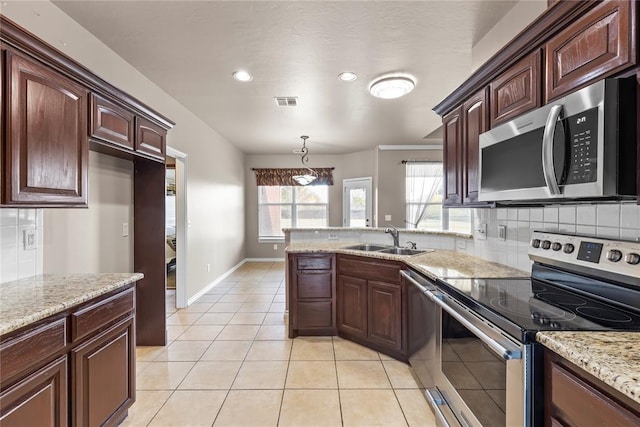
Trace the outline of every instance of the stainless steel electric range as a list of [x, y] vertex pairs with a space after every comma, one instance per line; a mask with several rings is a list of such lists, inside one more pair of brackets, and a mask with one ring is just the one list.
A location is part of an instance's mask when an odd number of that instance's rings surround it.
[[427, 390], [426, 395], [441, 425], [462, 426], [542, 426], [543, 397], [542, 392], [542, 349], [535, 339], [536, 332], [553, 330], [582, 331], [640, 331], [640, 243], [534, 231], [528, 256], [534, 261], [530, 278], [494, 279], [453, 279], [441, 278], [435, 282], [412, 270], [403, 271], [403, 275], [412, 286], [409, 295], [409, 336], [414, 343], [410, 361]]

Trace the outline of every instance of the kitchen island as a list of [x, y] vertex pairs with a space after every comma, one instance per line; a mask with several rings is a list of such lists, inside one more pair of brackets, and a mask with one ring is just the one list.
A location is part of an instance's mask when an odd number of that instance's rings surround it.
[[107, 274], [47, 274], [0, 284], [0, 422], [4, 425], [116, 425], [126, 417], [128, 409], [135, 400], [135, 282], [144, 276], [138, 273]]

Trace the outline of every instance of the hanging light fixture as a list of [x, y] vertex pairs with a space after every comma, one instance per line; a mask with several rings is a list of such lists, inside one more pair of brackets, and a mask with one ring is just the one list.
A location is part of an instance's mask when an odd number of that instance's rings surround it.
[[303, 141], [302, 149], [293, 151], [294, 154], [301, 154], [301, 161], [304, 168], [309, 172], [301, 175], [295, 175], [291, 178], [301, 185], [308, 185], [316, 179], [317, 179], [318, 175], [316, 171], [307, 166], [308, 158], [308, 149], [306, 146], [306, 140], [310, 137], [308, 136], [304, 135], [300, 137]]

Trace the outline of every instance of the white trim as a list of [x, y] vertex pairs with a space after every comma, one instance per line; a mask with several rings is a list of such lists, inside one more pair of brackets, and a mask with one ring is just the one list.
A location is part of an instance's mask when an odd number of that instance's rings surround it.
[[405, 150], [443, 150], [443, 145], [379, 145], [378, 148], [382, 151]]
[[281, 262], [285, 261], [285, 258], [283, 257], [281, 258], [247, 258], [246, 257], [245, 262]]
[[187, 281], [187, 266], [188, 234], [187, 195], [187, 165], [188, 155], [171, 147], [167, 146], [166, 151], [167, 156], [172, 157], [176, 159], [176, 243], [177, 250], [176, 255], [176, 308], [186, 308], [190, 304], [188, 300], [186, 287]]
[[220, 283], [235, 271], [248, 261], [248, 259], [244, 259], [230, 269], [228, 270], [190, 298], [188, 300], [188, 305], [190, 305], [198, 300], [202, 296], [207, 293], [217, 285]]

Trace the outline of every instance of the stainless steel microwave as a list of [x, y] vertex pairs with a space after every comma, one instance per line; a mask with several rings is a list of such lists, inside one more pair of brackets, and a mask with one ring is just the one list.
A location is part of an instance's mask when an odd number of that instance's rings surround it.
[[564, 200], [621, 199], [636, 195], [637, 152], [637, 100], [635, 79], [605, 79], [497, 127], [479, 136], [479, 200], [503, 203], [554, 203]]

